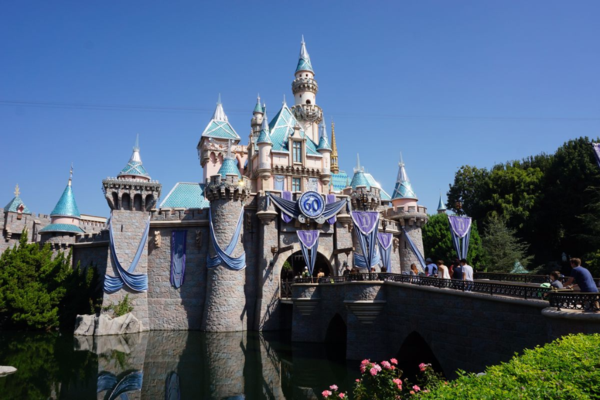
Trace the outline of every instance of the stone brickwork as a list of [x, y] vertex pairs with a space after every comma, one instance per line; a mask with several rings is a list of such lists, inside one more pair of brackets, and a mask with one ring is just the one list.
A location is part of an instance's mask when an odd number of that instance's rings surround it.
[[[416, 255], [412, 250], [409, 244], [404, 235], [400, 236], [400, 260], [401, 268], [402, 272], [410, 272], [410, 264], [415, 263], [420, 269], [420, 264], [418, 259]], [[405, 227], [406, 233], [410, 236], [411, 240], [416, 246], [418, 248], [422, 255], [424, 255], [424, 252], [421, 227], [417, 225], [407, 225]]]
[[[115, 249], [121, 266], [127, 271], [134, 257], [145, 229], [150, 215], [146, 212], [136, 212], [120, 210], [112, 210], [112, 223], [115, 245]], [[129, 295], [129, 300], [134, 308], [133, 313], [137, 319], [141, 321], [144, 330], [148, 330], [150, 327], [148, 315], [148, 296], [147, 292], [135, 292], [124, 285], [122, 289], [112, 294], [104, 293], [102, 306], [106, 307], [110, 305], [114, 305], [123, 300], [126, 295]], [[146, 241], [141, 257], [134, 273], [137, 274], [148, 274], [148, 241]], [[119, 276], [109, 256], [107, 268], [107, 274], [113, 276]]]

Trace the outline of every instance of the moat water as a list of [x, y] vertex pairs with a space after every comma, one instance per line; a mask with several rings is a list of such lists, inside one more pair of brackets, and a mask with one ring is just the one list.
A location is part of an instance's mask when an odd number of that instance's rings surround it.
[[292, 343], [287, 332], [260, 334], [255, 332], [239, 333], [182, 332], [151, 332], [133, 335], [94, 338], [55, 333], [38, 334], [34, 333], [0, 332], [0, 365], [10, 365], [19, 369], [16, 373], [0, 379], [0, 399], [116, 399], [123, 400], [146, 399], [184, 400], [191, 399], [318, 399], [322, 391], [334, 383], [347, 391], [359, 374], [357, 361], [345, 361], [344, 345]]

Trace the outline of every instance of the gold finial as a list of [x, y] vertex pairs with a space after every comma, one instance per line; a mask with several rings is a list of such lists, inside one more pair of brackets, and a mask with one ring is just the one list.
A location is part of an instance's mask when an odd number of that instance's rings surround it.
[[18, 183], [15, 188], [15, 192], [14, 193], [15, 197], [18, 197], [20, 195], [20, 191]]
[[336, 140], [335, 133], [335, 124], [333, 121], [333, 117], [332, 120], [331, 127], [332, 135], [331, 142], [332, 152], [330, 157], [331, 159], [331, 172], [338, 175], [339, 171], [338, 156]]

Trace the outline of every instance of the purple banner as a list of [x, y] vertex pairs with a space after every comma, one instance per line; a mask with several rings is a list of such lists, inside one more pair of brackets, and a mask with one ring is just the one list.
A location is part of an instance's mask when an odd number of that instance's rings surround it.
[[[282, 197], [285, 201], [286, 200], [292, 201], [292, 193], [289, 191], [283, 191], [282, 193]], [[293, 218], [286, 214], [282, 212], [281, 214], [282, 220], [286, 223], [287, 223], [291, 222]]]
[[592, 144], [594, 151], [594, 155], [598, 165], [600, 168], [600, 143], [592, 143]]
[[310, 249], [314, 246], [317, 241], [319, 237], [319, 231], [317, 230], [299, 230], [298, 229], [297, 234], [300, 240], [304, 245], [305, 247]]
[[371, 211], [352, 211], [351, 214], [355, 227], [359, 229], [363, 235], [367, 235], [371, 233], [375, 228], [378, 224], [379, 218], [379, 212]]
[[451, 228], [456, 236], [459, 238], [465, 237], [469, 232], [471, 227], [471, 218], [469, 217], [449, 216], [449, 220]]
[[[336, 202], [336, 198], [335, 194], [328, 194], [326, 198], [327, 202], [327, 204], [335, 203]], [[328, 219], [327, 222], [331, 225], [335, 224], [336, 220], [336, 216], [334, 214], [334, 216]]]
[[382, 248], [387, 249], [389, 248], [392, 243], [392, 239], [393, 235], [390, 233], [380, 233], [382, 232], [378, 233], [378, 240]]

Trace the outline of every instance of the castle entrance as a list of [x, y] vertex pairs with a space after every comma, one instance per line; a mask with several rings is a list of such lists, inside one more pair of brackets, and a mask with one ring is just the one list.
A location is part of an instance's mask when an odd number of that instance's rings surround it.
[[[288, 258], [284, 264], [281, 274], [281, 278], [284, 280], [292, 279], [295, 277], [301, 276], [305, 269], [306, 265], [301, 251], [297, 251]], [[326, 276], [332, 276], [333, 272], [330, 264], [326, 257], [322, 253], [318, 253], [313, 272], [313, 276], [316, 277], [321, 270]]]

